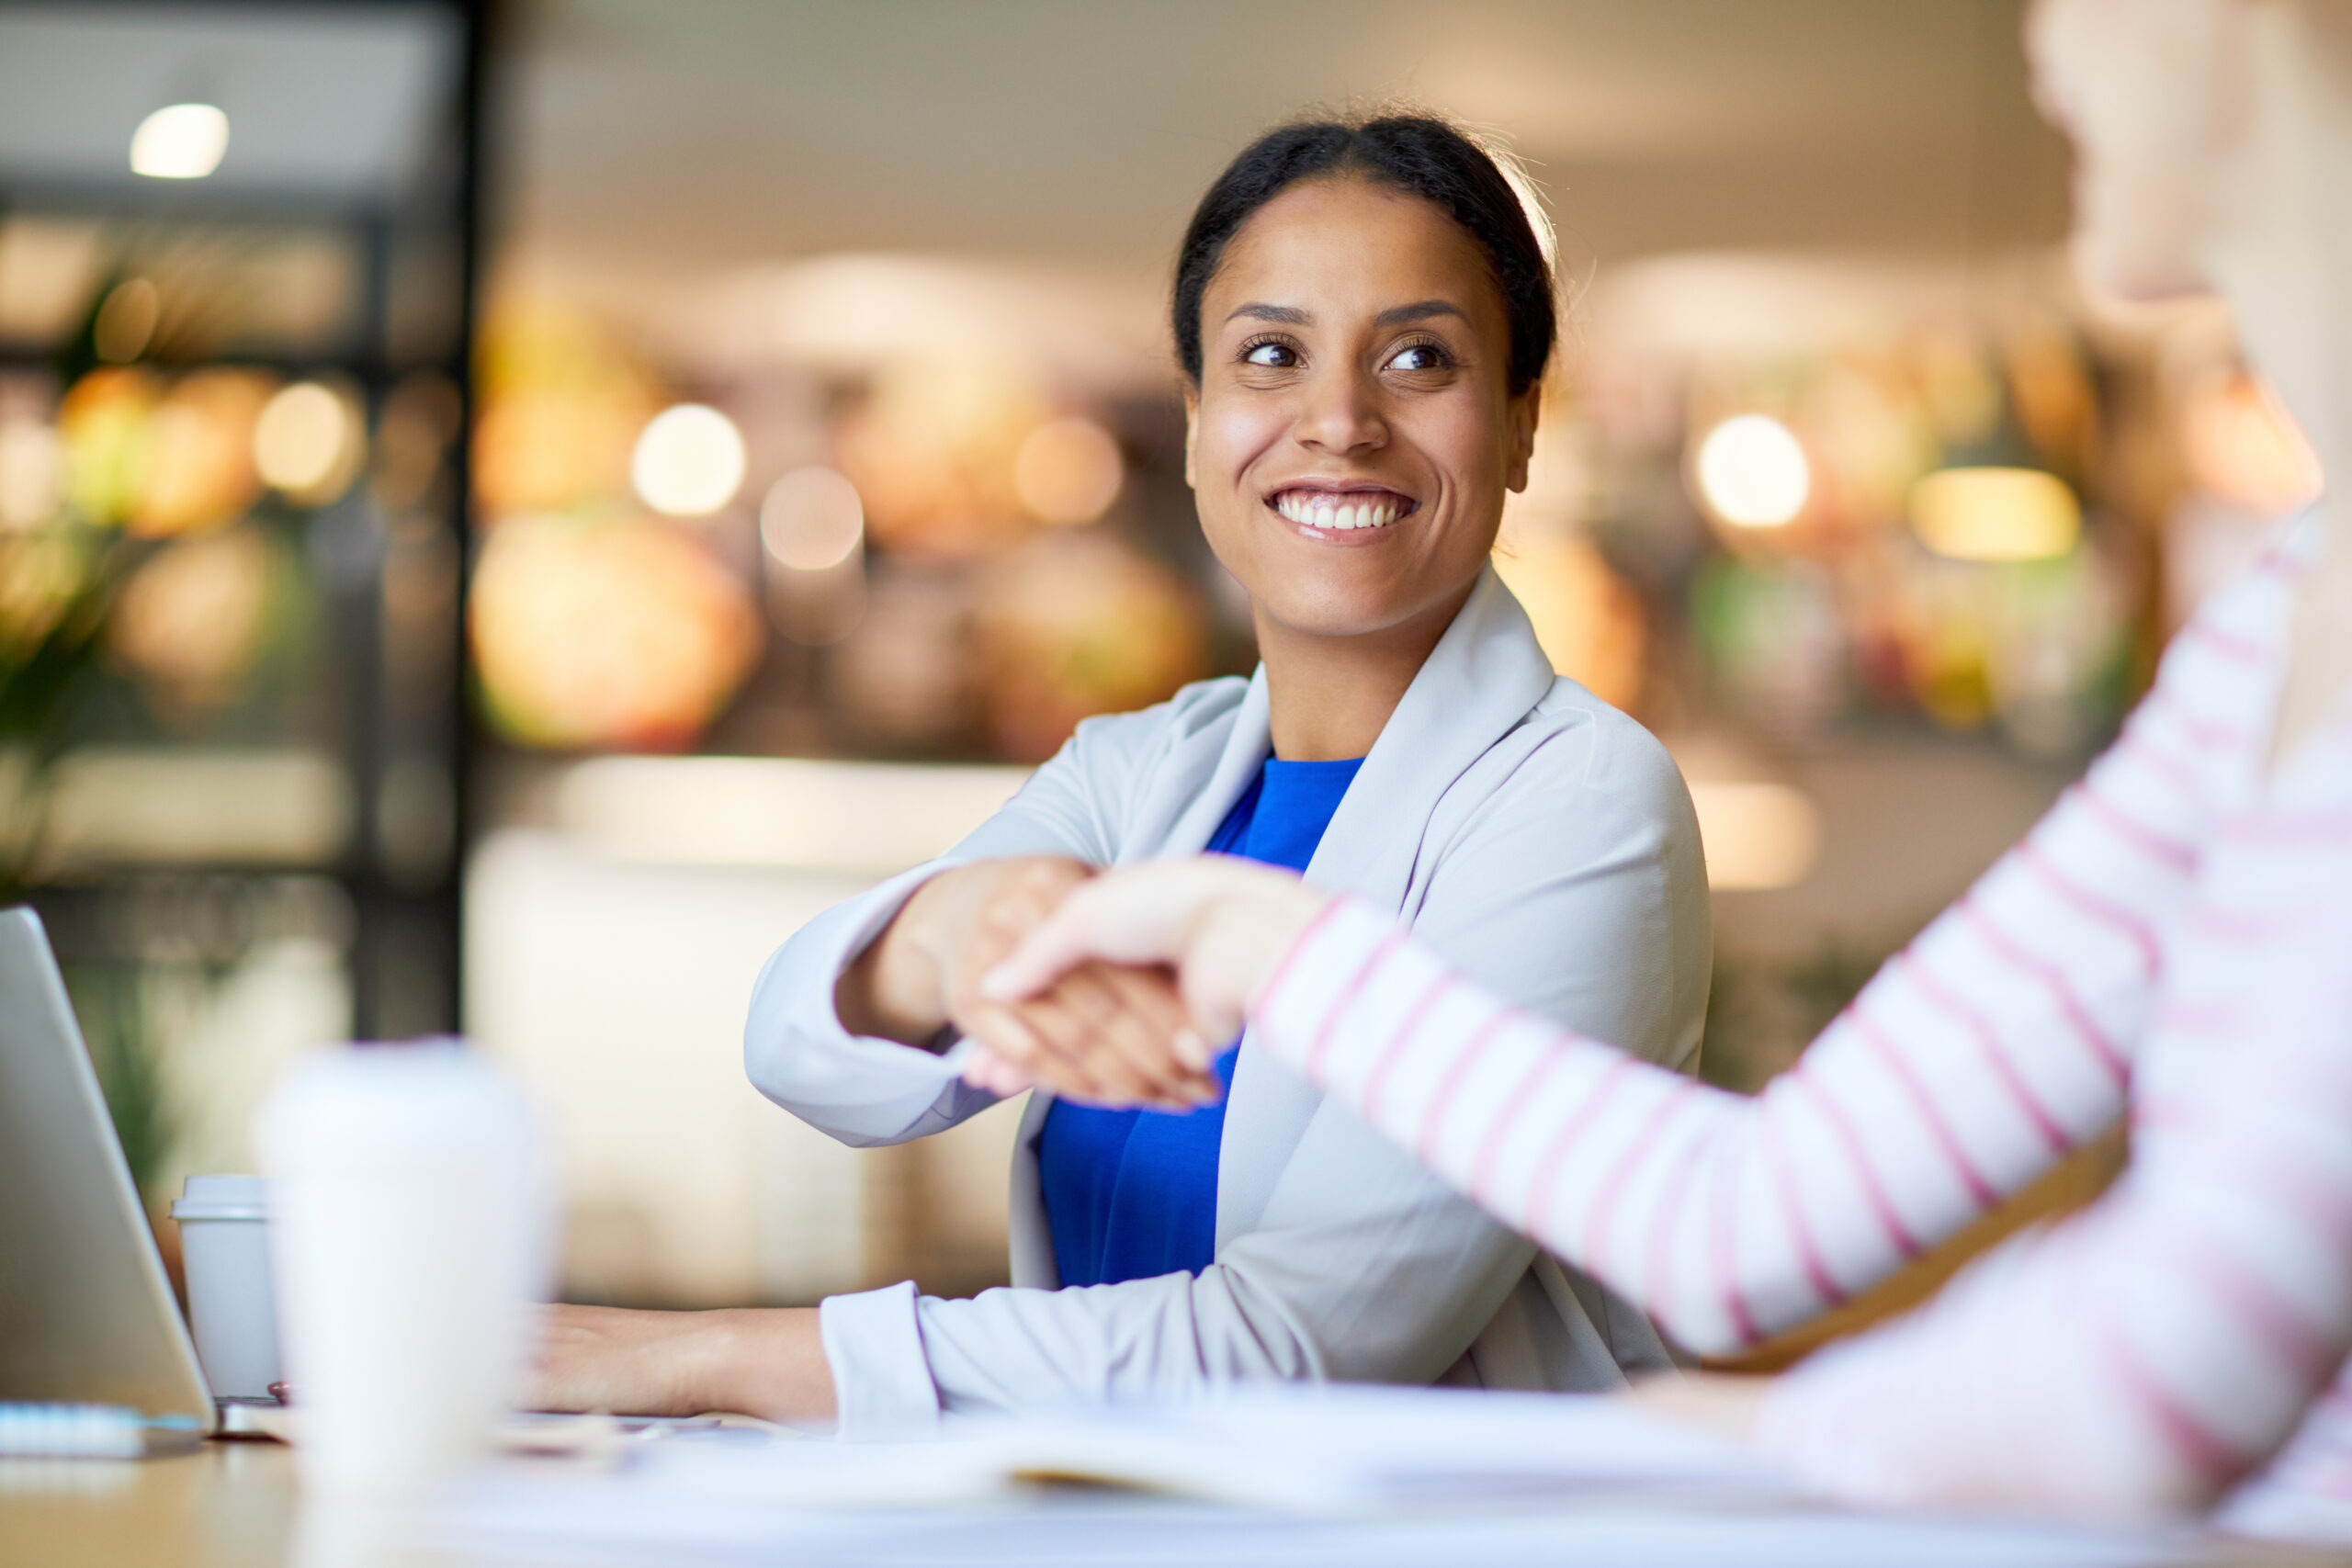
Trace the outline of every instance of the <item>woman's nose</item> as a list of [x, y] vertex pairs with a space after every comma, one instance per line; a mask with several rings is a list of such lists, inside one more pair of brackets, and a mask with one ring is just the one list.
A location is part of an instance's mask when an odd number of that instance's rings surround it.
[[1331, 453], [1345, 453], [1376, 448], [1385, 444], [1388, 432], [1379, 405], [1378, 388], [1370, 378], [1350, 371], [1315, 377], [1305, 389], [1306, 400], [1295, 427], [1295, 434], [1301, 444]]

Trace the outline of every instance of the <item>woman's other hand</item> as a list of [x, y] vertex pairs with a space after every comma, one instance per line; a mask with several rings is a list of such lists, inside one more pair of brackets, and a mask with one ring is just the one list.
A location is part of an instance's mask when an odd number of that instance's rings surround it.
[[542, 1347], [537, 1376], [525, 1402], [530, 1408], [559, 1411], [607, 1411], [622, 1415], [691, 1416], [715, 1411], [743, 1413], [794, 1425], [829, 1425], [835, 1417], [835, 1391], [820, 1337], [815, 1308], [665, 1312], [557, 1304], [542, 1319]]
[[[1026, 931], [1006, 958], [978, 982], [984, 999], [1023, 1007], [1051, 995], [1071, 976], [1109, 964], [1131, 970], [1173, 969], [1189, 1027], [1169, 1032], [1163, 1053], [1149, 1067], [1149, 1076], [1162, 1084], [1205, 1071], [1220, 1045], [1238, 1033], [1248, 1009], [1281, 959], [1329, 898], [1284, 872], [1219, 855], [1147, 863], [1107, 873], [1069, 888], [1051, 913]], [[1035, 1065], [1018, 1047], [988, 1040], [997, 1064], [1037, 1075]]]

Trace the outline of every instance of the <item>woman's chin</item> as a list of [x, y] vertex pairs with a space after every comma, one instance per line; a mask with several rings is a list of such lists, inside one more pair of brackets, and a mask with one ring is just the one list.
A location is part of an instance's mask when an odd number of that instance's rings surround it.
[[1295, 633], [1323, 638], [1343, 639], [1379, 635], [1421, 621], [1440, 612], [1451, 613], [1453, 604], [1427, 604], [1425, 592], [1399, 592], [1395, 584], [1333, 582], [1313, 585], [1291, 583], [1280, 593], [1256, 599], [1261, 616]]

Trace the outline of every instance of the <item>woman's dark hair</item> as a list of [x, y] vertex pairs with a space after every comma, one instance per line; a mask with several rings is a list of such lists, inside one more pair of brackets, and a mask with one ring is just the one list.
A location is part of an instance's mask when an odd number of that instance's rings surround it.
[[1482, 250], [1504, 302], [1510, 333], [1509, 388], [1516, 396], [1541, 378], [1557, 334], [1555, 299], [1548, 256], [1518, 191], [1490, 152], [1444, 119], [1424, 114], [1391, 113], [1360, 120], [1302, 120], [1268, 131], [1241, 152], [1209, 187], [1191, 220], [1177, 259], [1170, 312], [1179, 358], [1186, 378], [1197, 387], [1203, 373], [1201, 310], [1204, 293], [1232, 237], [1261, 207], [1295, 183], [1317, 178], [1354, 177], [1426, 200], [1452, 217]]

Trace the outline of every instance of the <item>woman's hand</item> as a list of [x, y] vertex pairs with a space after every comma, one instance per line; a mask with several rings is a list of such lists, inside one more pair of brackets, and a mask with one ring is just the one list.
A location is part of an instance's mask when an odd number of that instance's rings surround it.
[[806, 1307], [670, 1313], [557, 1304], [543, 1316], [540, 1366], [526, 1403], [531, 1409], [609, 1412], [626, 1415], [691, 1416], [717, 1410], [746, 1414], [789, 1424], [823, 1427], [835, 1419], [835, 1390], [819, 1334], [817, 1311]]
[[[1037, 996], [1012, 1004], [981, 997], [977, 982], [1095, 871], [1074, 858], [1038, 856], [983, 861], [942, 873], [917, 891], [890, 927], [844, 975], [836, 993], [837, 1010], [852, 1032], [924, 1044], [948, 1025], [974, 1040], [982, 1070], [972, 1080], [1006, 1096], [1040, 1082], [1069, 1097], [1102, 1103], [1149, 1103], [1184, 1109], [1215, 1099], [1219, 1088], [1212, 1074], [1194, 1070], [1170, 1077], [1150, 1071], [1168, 1055], [1168, 1041], [1188, 1026], [1184, 1009], [1164, 974], [1102, 964], [1079, 964]], [[1018, 1060], [1027, 1070], [1010, 1070], [1005, 1064]]]
[[[1033, 1006], [1075, 976], [1113, 964], [1131, 971], [1173, 967], [1190, 1027], [1142, 1032], [1157, 1054], [1141, 1060], [1133, 1036], [1122, 1047], [1122, 1064], [1167, 1095], [1204, 1075], [1224, 1043], [1239, 1032], [1247, 1010], [1283, 954], [1329, 898], [1289, 874], [1220, 855], [1144, 863], [1106, 873], [1068, 889], [1051, 913], [1026, 931], [1006, 959], [978, 980], [982, 998], [1013, 1007]], [[989, 1075], [1023, 1075], [1049, 1083], [1057, 1068], [1012, 1032], [982, 1036], [987, 1052], [967, 1074], [993, 1088]], [[1081, 1045], [1078, 1061], [1091, 1069], [1110, 1046], [1102, 1041]]]

